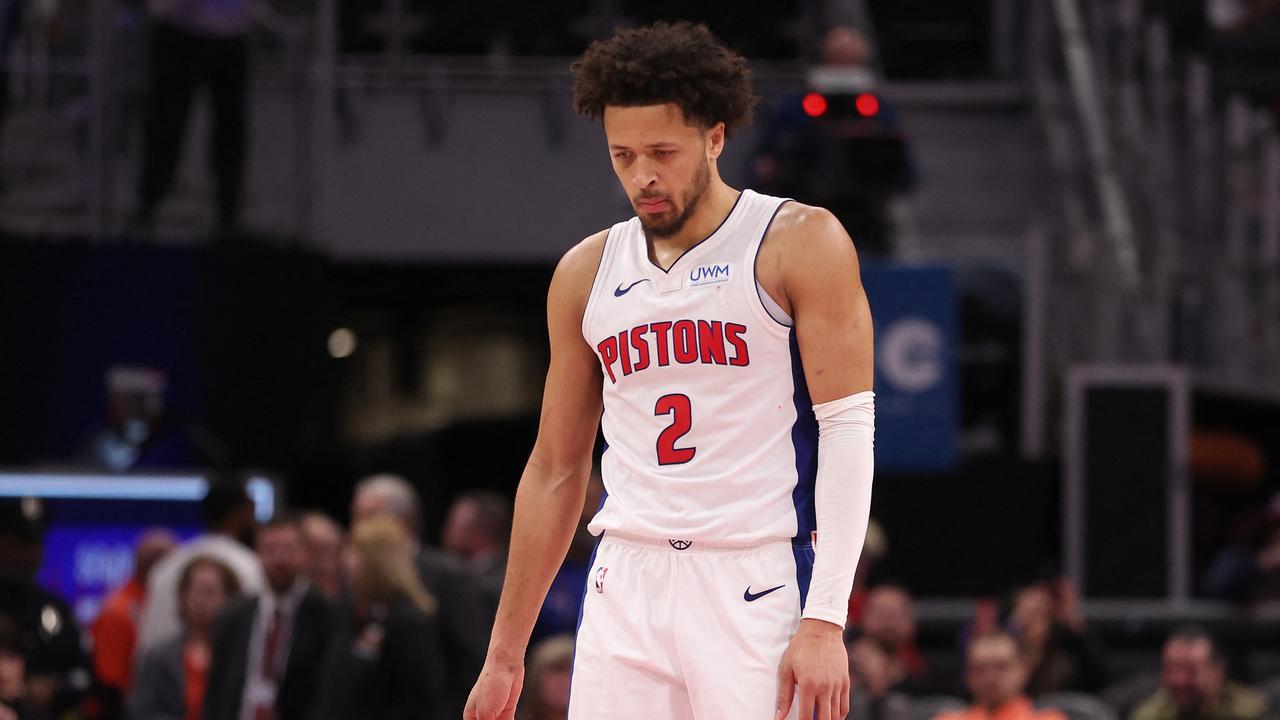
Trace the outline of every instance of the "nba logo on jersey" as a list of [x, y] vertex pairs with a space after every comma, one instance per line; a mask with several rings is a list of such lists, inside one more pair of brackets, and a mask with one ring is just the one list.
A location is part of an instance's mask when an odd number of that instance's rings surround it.
[[605, 577], [607, 573], [607, 567], [602, 566], [597, 571], [594, 584], [595, 584], [595, 588], [598, 593], [603, 593], [603, 588]]
[[731, 278], [731, 262], [730, 263], [716, 264], [700, 265], [689, 271], [689, 287], [697, 287], [729, 282]]

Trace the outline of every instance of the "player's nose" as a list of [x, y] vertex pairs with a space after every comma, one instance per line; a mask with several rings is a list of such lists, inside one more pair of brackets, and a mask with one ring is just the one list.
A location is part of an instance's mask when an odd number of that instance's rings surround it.
[[638, 158], [633, 166], [633, 182], [637, 188], [646, 188], [655, 184], [657, 179], [657, 173], [651, 164], [645, 158]]

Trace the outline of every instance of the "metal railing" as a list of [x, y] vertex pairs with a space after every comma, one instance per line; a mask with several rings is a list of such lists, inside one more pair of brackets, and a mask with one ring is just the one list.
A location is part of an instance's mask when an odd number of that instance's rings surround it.
[[[41, 16], [36, 2], [4, 61], [10, 80], [12, 105], [0, 141], [4, 192], [0, 197], [0, 230], [35, 237], [86, 237], [100, 242], [119, 238], [133, 208], [144, 140], [142, 128], [148, 80], [147, 19], [143, 9], [114, 0], [75, 0], [47, 6], [58, 14]], [[287, 168], [276, 176], [257, 176], [260, 186], [249, 189], [251, 222], [271, 234], [304, 238], [312, 174], [306, 164], [313, 155], [312, 108], [316, 84], [308, 71], [314, 66], [322, 13], [315, 13], [283, 19], [272, 35], [260, 29], [251, 34], [253, 64], [250, 100], [289, 104], [287, 143], [264, 142], [252, 145], [250, 163]], [[207, 141], [200, 130], [205, 121], [197, 101], [189, 124], [183, 162], [168, 210], [161, 218], [166, 235], [200, 237], [211, 221], [211, 193], [205, 167]]]
[[[538, 115], [550, 142], [557, 142], [570, 118], [568, 58], [512, 57], [500, 54], [480, 57], [452, 57], [411, 53], [399, 16], [407, 6], [404, 0], [389, 1], [381, 27], [389, 42], [382, 54], [341, 53], [339, 0], [318, 0], [293, 16], [280, 16], [250, 33], [250, 156], [246, 172], [244, 224], [253, 234], [323, 245], [324, 206], [341, 198], [334, 185], [335, 156], [362, 122], [360, 103], [365, 97], [395, 95], [416, 103], [427, 146], [445, 142], [456, 99], [495, 94], [533, 99], [545, 107]], [[100, 242], [129, 240], [123, 232], [134, 209], [144, 141], [142, 128], [148, 84], [148, 21], [144, 10], [120, 0], [67, 0], [53, 17], [31, 16], [4, 61], [12, 80], [12, 104], [0, 154], [5, 190], [0, 196], [0, 230], [35, 237], [87, 237]], [[207, 118], [196, 101], [176, 181], [157, 218], [157, 238], [201, 240], [212, 223], [212, 177], [205, 166]], [[762, 92], [795, 87], [802, 76], [800, 63], [754, 63], [757, 84]], [[618, 9], [614, 2], [593, 3], [598, 28], [611, 33]], [[76, 33], [60, 30], [69, 15], [76, 19]], [[861, 7], [860, 0], [828, 4]], [[811, 15], [823, 2], [805, 3]]]
[[[1070, 364], [1088, 362], [1173, 363], [1190, 367], [1198, 386], [1280, 400], [1280, 168], [1280, 136], [1270, 113], [1236, 96], [1220, 97], [1208, 59], [1177, 52], [1163, 18], [1145, 15], [1139, 0], [1037, 0], [1029, 17], [1027, 75], [1055, 173], [1060, 202], [1030, 235], [1028, 258], [1044, 264], [1028, 277], [1042, 277], [1048, 286], [1029, 293], [1043, 305], [1029, 308], [1029, 319], [1045, 323], [1031, 334], [1046, 343], [1028, 355], [1043, 358], [1041, 367], [1028, 369], [1030, 381], [1041, 387]], [[1045, 428], [1042, 420], [1029, 422], [1023, 448], [1038, 455]]]

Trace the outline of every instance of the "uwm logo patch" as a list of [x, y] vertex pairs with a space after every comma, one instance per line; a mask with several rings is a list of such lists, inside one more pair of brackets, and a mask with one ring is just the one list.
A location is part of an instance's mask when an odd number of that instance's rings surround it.
[[697, 287], [728, 282], [731, 278], [731, 263], [711, 264], [698, 266], [689, 271], [689, 287]]

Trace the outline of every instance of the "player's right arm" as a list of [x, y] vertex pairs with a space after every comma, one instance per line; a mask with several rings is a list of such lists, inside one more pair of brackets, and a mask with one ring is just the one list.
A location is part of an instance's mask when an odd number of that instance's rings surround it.
[[565, 556], [577, 526], [590, 473], [592, 452], [602, 410], [602, 375], [597, 357], [582, 335], [582, 319], [602, 253], [607, 230], [588, 238], [564, 255], [554, 274], [548, 296], [548, 325], [551, 353], [537, 439], [517, 489], [513, 527], [505, 579], [484, 668], [468, 700], [464, 720], [508, 720], [513, 717], [523, 680], [524, 657], [531, 632], [548, 589]]

